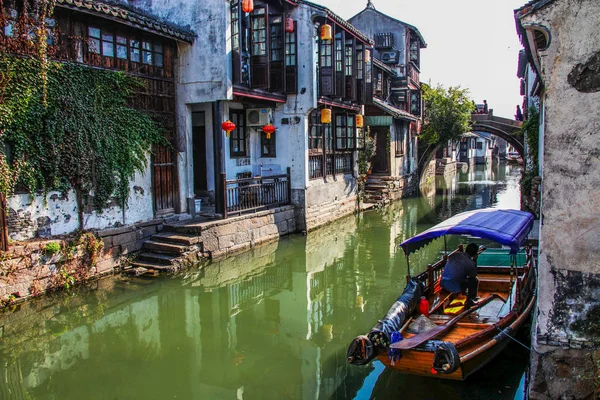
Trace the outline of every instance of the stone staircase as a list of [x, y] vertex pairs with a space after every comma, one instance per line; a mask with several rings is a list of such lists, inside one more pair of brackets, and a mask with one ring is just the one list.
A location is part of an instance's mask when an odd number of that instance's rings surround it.
[[394, 194], [402, 190], [402, 181], [401, 179], [382, 174], [371, 174], [369, 177], [365, 187], [365, 202], [380, 204], [387, 204], [399, 197]]
[[152, 236], [151, 239], [144, 242], [141, 252], [125, 271], [135, 275], [157, 275], [160, 273], [171, 273], [179, 270], [187, 263], [198, 261], [198, 257], [202, 255], [202, 242], [199, 236], [191, 234], [177, 232], [163, 231]]

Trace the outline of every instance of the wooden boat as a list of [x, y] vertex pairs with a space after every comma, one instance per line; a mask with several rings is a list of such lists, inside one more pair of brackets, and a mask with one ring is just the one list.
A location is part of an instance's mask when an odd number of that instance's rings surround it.
[[[437, 263], [428, 265], [425, 271], [414, 277], [408, 276], [405, 290], [388, 312], [367, 335], [361, 335], [354, 339], [348, 348], [348, 362], [357, 365], [363, 365], [377, 358], [388, 367], [405, 373], [457, 380], [463, 380], [489, 362], [504, 349], [516, 332], [528, 319], [536, 299], [536, 283], [535, 262], [531, 246], [524, 247], [527, 237], [533, 226], [533, 216], [527, 212], [512, 210], [483, 209], [459, 214], [405, 241], [401, 245], [408, 259], [410, 254], [435, 239], [447, 235], [465, 235], [496, 241], [506, 248], [490, 249], [481, 248], [477, 263], [479, 283], [478, 292], [479, 299], [471, 308], [460, 311], [452, 306], [459, 295], [446, 292], [439, 284], [448, 256], [447, 252]], [[463, 251], [462, 245], [455, 251]]]
[[523, 160], [521, 157], [518, 152], [510, 152], [506, 154], [506, 159], [507, 163], [514, 164], [523, 164]]

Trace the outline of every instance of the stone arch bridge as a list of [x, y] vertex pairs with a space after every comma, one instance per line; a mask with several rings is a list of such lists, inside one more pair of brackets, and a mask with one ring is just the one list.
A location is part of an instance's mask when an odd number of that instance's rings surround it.
[[[523, 136], [519, 133], [523, 122], [501, 117], [494, 116], [492, 110], [486, 114], [472, 114], [471, 119], [472, 123], [471, 132], [484, 132], [492, 134], [505, 140], [514, 147], [525, 161]], [[430, 145], [419, 150], [419, 156], [418, 165], [419, 175], [422, 176], [425, 168], [437, 151], [441, 149], [444, 145]]]

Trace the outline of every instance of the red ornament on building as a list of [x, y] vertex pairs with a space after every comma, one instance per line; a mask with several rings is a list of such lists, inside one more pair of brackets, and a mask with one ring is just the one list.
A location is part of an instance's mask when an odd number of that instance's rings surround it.
[[253, 11], [254, 9], [254, 5], [253, 0], [242, 0], [242, 11], [246, 13], [249, 13]]
[[221, 126], [224, 131], [226, 132], [227, 137], [231, 136], [230, 135], [230, 132], [236, 129], [236, 126], [232, 121], [228, 120], [224, 122], [223, 122]]
[[276, 129], [273, 125], [269, 124], [266, 124], [262, 129], [265, 134], [266, 134], [266, 138], [269, 139], [271, 138], [271, 134], [273, 134], [276, 130]]
[[285, 21], [285, 32], [290, 33], [294, 32], [294, 22], [292, 18], [286, 18]]

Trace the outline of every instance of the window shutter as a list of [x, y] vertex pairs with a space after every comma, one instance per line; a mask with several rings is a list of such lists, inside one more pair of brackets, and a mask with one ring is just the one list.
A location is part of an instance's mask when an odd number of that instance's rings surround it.
[[320, 75], [320, 94], [326, 96], [334, 94], [334, 78], [333, 47], [333, 40], [325, 40], [319, 39], [319, 59]]
[[334, 38], [334, 42], [335, 50], [334, 48], [335, 72], [335, 92], [334, 96], [340, 98], [345, 97], [345, 85], [344, 56], [345, 50], [344, 31], [340, 29], [338, 33], [337, 31]]
[[294, 31], [285, 34], [285, 90], [287, 93], [296, 94], [298, 93], [298, 84], [297, 51], [297, 25], [294, 21]]
[[234, 84], [241, 84], [242, 80], [241, 78], [242, 68], [241, 48], [242, 44], [241, 42], [242, 38], [241, 31], [241, 17], [240, 12], [241, 8], [238, 0], [232, 0], [231, 5], [231, 30], [232, 52], [232, 80]]
[[269, 42], [268, 38], [269, 34], [268, 17], [268, 8], [266, 7], [255, 8], [251, 15], [251, 42], [250, 46], [251, 58], [251, 87], [255, 89], [267, 89], [269, 81], [269, 49], [267, 46]]
[[367, 49], [370, 53], [370, 57], [368, 62], [365, 62], [365, 104], [373, 104], [373, 64], [372, 60], [374, 56], [373, 53], [373, 49]]
[[344, 43], [344, 57], [345, 65], [344, 70], [345, 78], [344, 76], [345, 84], [345, 94], [344, 98], [347, 100], [356, 100], [356, 84], [357, 76], [356, 61], [356, 43], [355, 38], [348, 34]]
[[270, 37], [269, 45], [270, 49], [269, 60], [269, 90], [276, 92], [284, 92], [285, 84], [284, 36], [283, 15], [272, 15], [269, 21], [269, 39]]

